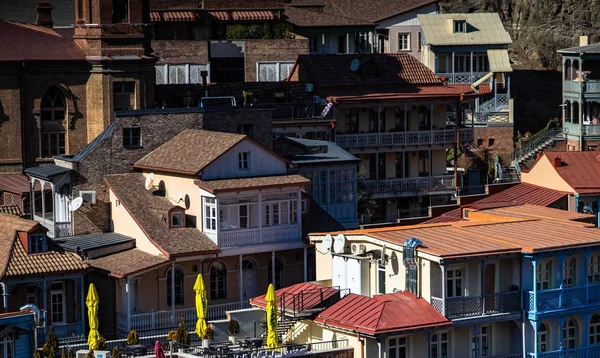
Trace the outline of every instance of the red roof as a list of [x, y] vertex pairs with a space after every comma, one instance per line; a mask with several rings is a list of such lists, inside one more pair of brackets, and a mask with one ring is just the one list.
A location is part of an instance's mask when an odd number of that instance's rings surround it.
[[392, 88], [382, 88], [382, 86], [363, 86], [359, 88], [339, 89], [333, 91], [333, 93], [328, 91], [327, 100], [334, 101], [341, 103], [361, 102], [371, 100], [387, 100], [415, 98], [458, 97], [467, 93], [473, 93], [473, 89], [468, 92], [451, 87], [446, 87], [440, 84], [438, 85], [423, 85], [401, 86], [395, 86]]
[[84, 52], [77, 46], [72, 37], [73, 33], [73, 29], [49, 29], [45, 27], [35, 25], [18, 23], [5, 20], [0, 20], [0, 61], [47, 61], [58, 60], [62, 61], [77, 60], [85, 60]]
[[[311, 283], [304, 282], [276, 290], [276, 296], [278, 300], [278, 305], [281, 306], [281, 300], [283, 296], [283, 305], [286, 310], [290, 309], [297, 312], [309, 310], [317, 306], [330, 297], [340, 292], [338, 288], [326, 287]], [[266, 294], [250, 299], [250, 304], [264, 308], [266, 307]], [[301, 292], [304, 296], [302, 300], [294, 300]]]
[[[465, 92], [473, 91], [473, 90], [470, 84], [451, 84], [448, 86]], [[491, 93], [491, 89], [489, 84], [483, 84], [479, 86], [479, 94], [484, 94]]]
[[450, 325], [450, 321], [429, 304], [424, 298], [418, 298], [410, 292], [400, 292], [391, 294], [377, 295], [372, 298], [355, 294], [350, 294], [318, 315], [314, 322], [329, 326], [349, 330], [368, 335], [375, 335], [385, 333], [393, 333], [431, 327]]
[[441, 215], [425, 221], [420, 224], [428, 224], [443, 223], [459, 221], [463, 220], [462, 217], [462, 210], [461, 208], [458, 208], [451, 210]]
[[22, 194], [29, 193], [30, 189], [30, 185], [27, 176], [20, 174], [7, 174], [5, 175], [0, 175], [0, 191], [5, 191], [18, 194]]
[[[292, 72], [301, 70], [300, 79], [306, 74], [316, 86], [325, 87], [352, 86], [377, 85], [395, 85], [442, 84], [441, 80], [437, 75], [411, 55], [404, 53], [395, 53], [391, 54], [339, 54], [317, 55], [300, 55]], [[351, 65], [356, 59], [359, 64], [358, 69], [352, 72]]]
[[[549, 152], [543, 153], [552, 164], [557, 155], [561, 160], [561, 167], [554, 167], [558, 174], [573, 188], [580, 194], [593, 194], [600, 193], [600, 153], [593, 151], [573, 151], [569, 152]], [[536, 166], [534, 165], [531, 170]]]

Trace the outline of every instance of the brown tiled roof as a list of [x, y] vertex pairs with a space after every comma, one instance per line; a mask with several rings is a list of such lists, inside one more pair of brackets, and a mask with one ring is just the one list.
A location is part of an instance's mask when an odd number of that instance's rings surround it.
[[108, 175], [104, 177], [106, 183], [142, 230], [158, 249], [168, 256], [179, 256], [218, 253], [220, 249], [209, 238], [196, 228], [177, 228], [169, 229], [166, 221], [167, 211], [175, 206], [167, 198], [155, 194], [155, 190], [146, 190], [144, 185], [145, 179], [141, 173], [122, 174]]
[[345, 0], [328, 0], [344, 14], [348, 16], [354, 16], [360, 13], [360, 17], [372, 22], [377, 22], [409, 11], [427, 5], [432, 4], [437, 2], [437, 0], [371, 0], [367, 1]]
[[110, 275], [117, 277], [126, 277], [137, 273], [141, 271], [161, 266], [170, 262], [167, 258], [163, 256], [153, 255], [137, 249], [128, 250], [116, 253], [99, 258], [88, 260], [86, 261], [90, 266], [104, 270], [110, 273]]
[[308, 7], [287, 6], [285, 10], [285, 15], [289, 23], [299, 27], [330, 27], [347, 26], [351, 27], [356, 26], [373, 27], [377, 25], [363, 18], [359, 18], [344, 15], [337, 9], [329, 6], [316, 8]]
[[84, 52], [77, 46], [72, 37], [74, 29], [49, 29], [45, 27], [29, 24], [25, 24], [4, 20], [0, 20], [0, 61], [63, 61], [78, 60], [85, 61]]
[[[299, 55], [294, 71], [298, 71], [298, 66], [303, 67], [302, 71], [306, 71], [315, 85], [322, 87], [353, 86], [384, 85], [410, 85], [425, 84], [442, 85], [441, 79], [414, 57], [404, 53], [396, 53], [392, 54], [346, 54], [340, 55], [336, 54], [324, 55]], [[365, 76], [360, 67], [356, 72], [351, 70], [350, 65], [356, 59], [364, 66], [373, 66], [376, 70], [376, 76]]]
[[203, 189], [213, 193], [232, 191], [243, 190], [261, 189], [273, 187], [296, 186], [310, 184], [309, 180], [299, 175], [294, 174], [292, 175], [266, 176], [258, 177], [241, 178], [217, 180], [206, 181], [200, 180], [195, 180], [194, 183]]
[[192, 129], [186, 129], [136, 162], [133, 167], [139, 168], [160, 170], [184, 174], [193, 175], [197, 173], [222, 155], [246, 137], [245, 135]]
[[0, 206], [0, 213], [11, 215], [21, 216], [22, 214], [22, 212], [20, 206], [16, 205], [2, 205], [4, 206]]
[[593, 151], [573, 151], [569, 152], [547, 152], [543, 154], [552, 164], [555, 157], [560, 157], [562, 163], [560, 167], [555, 168], [558, 174], [573, 188], [580, 194], [589, 194], [600, 193], [600, 153]]
[[0, 214], [0, 246], [2, 249], [0, 253], [0, 279], [29, 276], [43, 276], [55, 274], [62, 274], [87, 271], [89, 268], [76, 254], [63, 251], [48, 238], [49, 247], [49, 251], [42, 253], [32, 254], [28, 254], [18, 238], [18, 232], [30, 232], [40, 227], [37, 222], [20, 218], [16, 216], [10, 215]]

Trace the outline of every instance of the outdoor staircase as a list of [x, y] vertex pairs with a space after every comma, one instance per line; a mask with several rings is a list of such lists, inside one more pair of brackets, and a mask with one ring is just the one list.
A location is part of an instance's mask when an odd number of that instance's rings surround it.
[[541, 152], [545, 150], [549, 147], [553, 145], [555, 141], [563, 139], [563, 135], [562, 128], [553, 128], [548, 130], [543, 134], [536, 138], [521, 145], [520, 148], [516, 148], [514, 154], [515, 163], [520, 164], [526, 161], [531, 159], [535, 159], [537, 153]]

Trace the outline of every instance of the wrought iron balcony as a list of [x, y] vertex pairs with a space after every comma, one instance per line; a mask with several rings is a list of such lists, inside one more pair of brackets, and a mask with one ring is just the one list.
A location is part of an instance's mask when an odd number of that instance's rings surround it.
[[[593, 345], [595, 346], [580, 347], [568, 349], [555, 350], [555, 351], [540, 352], [536, 354], [532, 352], [527, 353], [527, 358], [583, 358], [600, 357], [600, 345]], [[586, 337], [582, 339], [588, 339]]]
[[[486, 72], [456, 72], [452, 73], [437, 73], [437, 75], [443, 77], [447, 77], [449, 83], [454, 84], [471, 84], [477, 81], [483, 77], [488, 73]], [[488, 80], [486, 83], [490, 81]]]
[[445, 191], [454, 189], [453, 175], [443, 175], [441, 176], [415, 177], [378, 180], [366, 180], [365, 183], [367, 190], [371, 193], [398, 193], [404, 191]]
[[592, 305], [600, 305], [600, 284], [581, 286], [543, 290], [539, 290], [535, 293], [530, 290], [526, 290], [524, 296], [524, 308], [526, 311], [539, 313], [543, 312], [574, 308]]
[[515, 313], [520, 311], [521, 307], [519, 303], [520, 299], [520, 291], [514, 291], [510, 292], [505, 292], [490, 294], [479, 296], [454, 297], [448, 298], [445, 301], [441, 298], [431, 296], [431, 305], [444, 315], [449, 319], [466, 318], [507, 313]]
[[320, 104], [314, 103], [304, 103], [300, 104], [278, 104], [274, 105], [273, 118], [274, 121], [284, 121], [307, 120], [335, 120], [333, 104], [331, 103]]
[[[337, 134], [335, 143], [344, 148], [361, 148], [368, 147], [391, 146], [423, 145], [436, 144], [448, 144], [456, 142], [456, 133], [455, 129], [443, 129], [439, 130], [394, 132], [374, 133], [344, 134]], [[460, 130], [460, 138], [462, 142], [473, 141], [473, 131], [469, 128], [464, 128]]]

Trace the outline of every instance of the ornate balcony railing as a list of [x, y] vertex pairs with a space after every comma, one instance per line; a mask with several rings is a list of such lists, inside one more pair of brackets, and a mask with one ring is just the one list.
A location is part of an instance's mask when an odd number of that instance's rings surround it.
[[334, 120], [334, 109], [332, 103], [319, 104], [315, 103], [302, 103], [300, 104], [278, 104], [274, 105], [273, 120], [278, 121], [309, 120]]
[[575, 81], [565, 80], [563, 86], [563, 91], [568, 92], [574, 92], [578, 93], [580, 90], [584, 93], [596, 93], [600, 92], [600, 81], [594, 80], [587, 80], [583, 81], [583, 83], [579, 81]]
[[[526, 289], [524, 297], [524, 307], [526, 311], [535, 312], [542, 312], [586, 306], [587, 305], [600, 305], [600, 284], [572, 287], [564, 288], [560, 288], [545, 290], [538, 290], [536, 294], [532, 291]], [[536, 297], [537, 295], [537, 305], [536, 302]]]
[[281, 225], [257, 228], [221, 231], [216, 235], [218, 245], [221, 247], [230, 247], [254, 245], [296, 241], [301, 240], [301, 226], [298, 224], [289, 224], [287, 225]]
[[585, 358], [600, 357], [600, 345], [592, 345], [594, 346], [580, 347], [576, 348], [566, 349], [544, 352], [539, 352], [536, 354], [531, 352], [527, 353], [527, 358]]
[[[70, 342], [75, 342], [79, 341], [85, 337], [85, 333], [81, 322], [77, 322], [59, 325], [61, 324], [56, 324], [52, 326], [55, 334], [60, 344], [67, 344]], [[48, 329], [48, 327], [43, 327], [41, 328], [37, 328], [37, 338], [38, 346], [40, 346], [44, 343], [45, 339]]]
[[519, 312], [521, 308], [520, 305], [520, 291], [513, 291], [511, 292], [505, 292], [475, 296], [457, 297], [447, 298], [444, 303], [443, 299], [438, 297], [431, 297], [431, 302], [432, 306], [441, 313], [444, 313], [444, 307], [445, 305], [445, 316], [450, 319], [474, 317], [488, 315]]
[[[439, 76], [447, 77], [449, 83], [458, 84], [471, 84], [477, 81], [487, 74], [487, 72], [455, 72], [453, 73], [437, 73], [438, 77]], [[486, 83], [490, 81], [488, 80]]]
[[452, 175], [444, 175], [442, 176], [420, 177], [400, 178], [396, 179], [374, 180], [369, 180], [365, 181], [365, 185], [370, 193], [397, 193], [403, 191], [438, 191], [452, 190], [454, 187]]
[[[455, 129], [441, 129], [443, 130], [421, 131], [391, 132], [378, 133], [340, 134], [336, 135], [336, 143], [343, 148], [362, 148], [367, 147], [390, 146], [422, 145], [425, 144], [447, 144], [456, 142], [456, 133]], [[460, 130], [461, 141], [473, 141], [473, 131], [469, 128], [464, 128]]]

